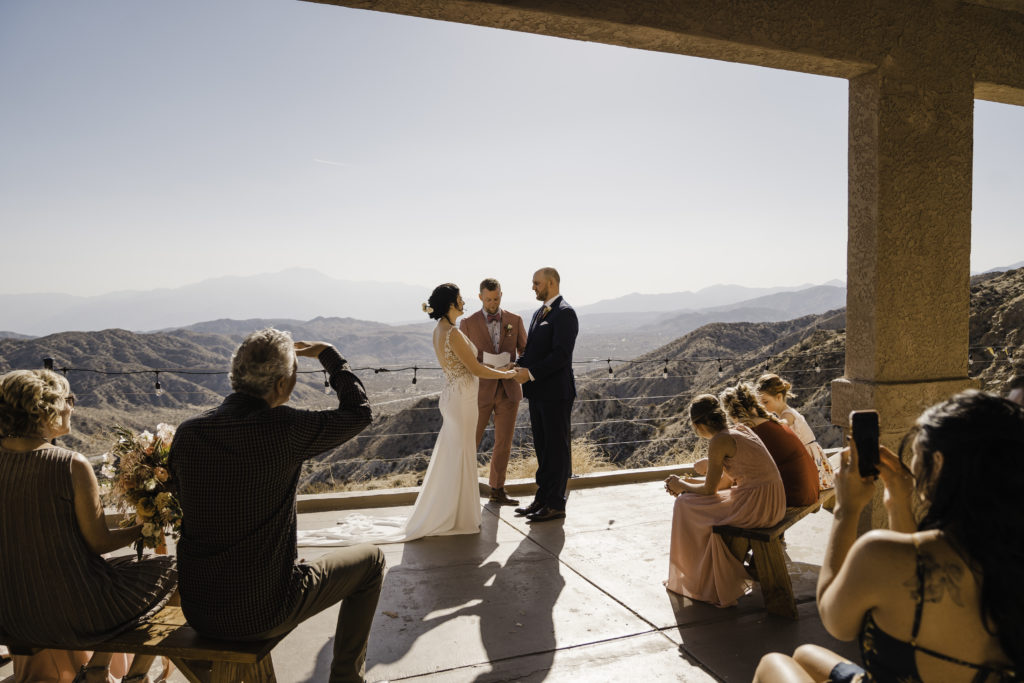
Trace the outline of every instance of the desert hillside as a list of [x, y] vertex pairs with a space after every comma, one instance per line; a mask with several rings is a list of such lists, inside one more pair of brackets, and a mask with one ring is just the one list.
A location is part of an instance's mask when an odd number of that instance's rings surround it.
[[[62, 333], [38, 338], [0, 338], [0, 373], [15, 368], [39, 367], [43, 357], [52, 357], [58, 369], [65, 368], [80, 399], [73, 434], [63, 439], [64, 444], [89, 454], [103, 453], [110, 445], [110, 427], [115, 424], [152, 429], [159, 421], [174, 423], [214, 405], [229, 391], [225, 367], [240, 336], [267, 323], [292, 330], [296, 337], [335, 339], [363, 380], [376, 410], [374, 423], [357, 438], [319, 457], [305, 469], [302, 484], [309, 491], [373, 481], [397, 473], [415, 474], [424, 471], [440, 421], [436, 394], [441, 382], [429, 345], [429, 327], [415, 325], [396, 327], [339, 318], [320, 318], [309, 321], [281, 320], [214, 321], [160, 333], [140, 334], [119, 330]], [[845, 311], [839, 309], [777, 322], [718, 322], [707, 324], [655, 349], [639, 354], [625, 337], [599, 347], [583, 327], [575, 361], [579, 393], [573, 418], [575, 436], [612, 465], [630, 467], [689, 461], [700, 455], [700, 444], [689, 428], [685, 410], [692, 397], [771, 371], [791, 380], [797, 397], [790, 403], [803, 413], [825, 447], [839, 445], [841, 432], [830, 424], [830, 381], [843, 373], [845, 353]], [[972, 281], [969, 372], [987, 389], [1001, 391], [1013, 373], [1024, 371], [1024, 268], [1002, 273], [978, 275]], [[293, 405], [314, 409], [328, 407], [333, 400], [323, 392], [323, 376], [314, 360], [302, 359]], [[527, 412], [521, 409], [513, 457], [530, 457], [532, 452]], [[486, 454], [492, 441], [486, 434], [481, 451]], [[157, 376], [154, 370], [187, 368], [190, 372], [166, 371]], [[411, 365], [419, 365], [414, 385], [412, 379]], [[164, 391], [159, 396], [154, 387], [158, 378]]]

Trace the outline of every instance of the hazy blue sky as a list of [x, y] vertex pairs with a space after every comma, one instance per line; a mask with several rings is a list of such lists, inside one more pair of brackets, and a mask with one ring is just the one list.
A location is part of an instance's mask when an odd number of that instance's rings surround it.
[[[161, 3], [130, 0], [0, 0], [0, 221], [5, 259], [0, 293], [58, 291], [82, 294], [176, 286], [223, 275], [246, 275], [303, 265], [342, 279], [404, 282], [429, 287], [449, 279], [472, 291], [483, 276], [498, 276], [510, 297], [527, 300], [530, 274], [542, 264], [560, 267], [566, 292], [578, 305], [631, 292], [695, 290], [710, 284], [791, 285], [845, 278], [847, 82], [841, 80], [286, 0], [181, 0]], [[973, 269], [980, 270], [1024, 260], [1021, 195], [1024, 177], [1024, 109], [978, 102], [976, 119]]]

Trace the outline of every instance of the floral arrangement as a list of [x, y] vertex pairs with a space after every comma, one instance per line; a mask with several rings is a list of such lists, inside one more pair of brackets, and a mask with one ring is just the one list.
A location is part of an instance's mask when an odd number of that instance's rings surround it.
[[145, 431], [137, 435], [132, 430], [119, 425], [114, 428], [114, 436], [118, 439], [110, 452], [113, 462], [102, 467], [100, 473], [112, 480], [112, 490], [117, 506], [126, 514], [120, 523], [120, 527], [129, 527], [135, 524], [142, 524], [141, 538], [134, 544], [140, 560], [144, 548], [152, 548], [158, 554], [166, 554], [165, 532], [169, 529], [175, 539], [179, 538], [182, 515], [167, 465], [169, 451], [175, 432], [174, 426], [162, 423], [157, 425], [155, 434]]

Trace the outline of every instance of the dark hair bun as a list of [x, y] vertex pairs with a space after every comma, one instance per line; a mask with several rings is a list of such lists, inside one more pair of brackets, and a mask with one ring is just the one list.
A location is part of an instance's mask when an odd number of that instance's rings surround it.
[[435, 287], [423, 309], [431, 319], [438, 320], [446, 316], [452, 305], [456, 303], [459, 296], [459, 290], [458, 286], [452, 283], [446, 283]]

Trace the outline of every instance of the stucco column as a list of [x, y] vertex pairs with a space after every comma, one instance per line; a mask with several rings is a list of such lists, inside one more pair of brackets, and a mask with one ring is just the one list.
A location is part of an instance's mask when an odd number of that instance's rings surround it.
[[[973, 81], [967, 66], [930, 54], [928, 60], [898, 54], [885, 60], [878, 69], [850, 80], [849, 107], [849, 198], [847, 326], [845, 376], [832, 383], [832, 421], [848, 430], [850, 410], [874, 408], [879, 411], [882, 442], [895, 450], [904, 433], [924, 408], [976, 383], [967, 377], [968, 341], [973, 99]], [[871, 527], [885, 526], [886, 520], [880, 504], [874, 506]], [[942, 50], [941, 39], [923, 47]]]

